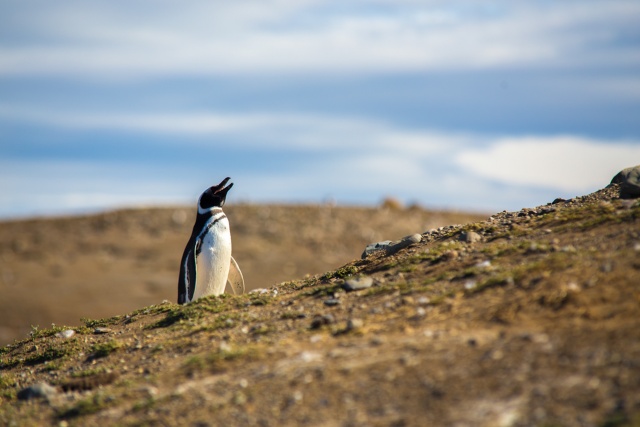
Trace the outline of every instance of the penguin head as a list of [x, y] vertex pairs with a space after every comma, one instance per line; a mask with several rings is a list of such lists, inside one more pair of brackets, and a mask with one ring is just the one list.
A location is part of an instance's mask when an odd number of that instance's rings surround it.
[[200, 197], [198, 203], [198, 211], [202, 213], [206, 212], [215, 207], [222, 207], [225, 202], [227, 193], [233, 185], [232, 183], [225, 187], [225, 186], [230, 179], [231, 178], [227, 177], [219, 184], [211, 187], [206, 190]]

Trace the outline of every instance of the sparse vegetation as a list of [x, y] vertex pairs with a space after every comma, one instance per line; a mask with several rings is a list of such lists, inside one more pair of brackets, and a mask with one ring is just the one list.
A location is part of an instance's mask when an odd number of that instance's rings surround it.
[[58, 414], [58, 418], [63, 420], [94, 414], [110, 406], [115, 405], [116, 400], [113, 396], [105, 395], [101, 393], [95, 393], [95, 394], [85, 397], [79, 400], [72, 405], [61, 409]]
[[319, 278], [324, 281], [327, 281], [331, 279], [344, 279], [350, 277], [358, 272], [358, 268], [353, 265], [347, 265], [336, 270], [332, 272], [328, 272]]
[[[542, 209], [495, 215], [493, 220], [425, 233], [423, 242], [389, 256], [381, 254], [354, 261], [326, 274], [281, 283], [273, 288], [241, 296], [208, 297], [186, 305], [163, 303], [101, 320], [84, 319], [71, 338], [56, 335], [68, 327], [34, 328], [30, 337], [0, 350], [0, 424], [44, 425], [66, 423], [70, 425], [144, 425], [220, 423], [238, 425], [310, 425], [331, 423], [397, 425], [479, 424], [486, 425], [631, 425], [640, 418], [640, 389], [634, 382], [640, 357], [640, 318], [636, 295], [640, 280], [638, 206], [618, 201], [608, 192]], [[58, 396], [26, 402], [17, 399], [18, 390], [43, 381], [58, 387]], [[356, 275], [372, 277], [372, 287], [345, 293], [342, 281]], [[484, 239], [470, 244], [458, 241], [461, 230], [480, 232]]]
[[106, 357], [115, 352], [119, 350], [123, 347], [122, 343], [114, 339], [109, 339], [111, 340], [105, 342], [96, 344], [92, 346], [91, 350], [93, 357], [97, 358], [101, 358]]
[[184, 373], [189, 376], [193, 376], [196, 373], [207, 371], [211, 373], [219, 373], [225, 371], [229, 362], [240, 359], [253, 360], [260, 357], [261, 350], [265, 350], [258, 347], [252, 346], [232, 347], [226, 344], [225, 347], [221, 348], [216, 351], [198, 355], [189, 356], [185, 361], [182, 367]]

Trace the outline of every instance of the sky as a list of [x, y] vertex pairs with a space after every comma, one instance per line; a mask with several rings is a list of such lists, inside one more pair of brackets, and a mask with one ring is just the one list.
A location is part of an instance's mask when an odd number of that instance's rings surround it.
[[470, 0], [344, 0], [146, 1], [0, 0], [0, 218], [74, 214], [132, 206], [194, 204], [203, 190], [229, 176], [235, 184], [227, 203], [337, 203], [341, 205], [377, 205], [386, 197], [430, 208], [493, 212], [513, 210], [585, 194], [606, 186], [619, 170], [640, 163], [640, 4], [637, 0], [496, 1]]

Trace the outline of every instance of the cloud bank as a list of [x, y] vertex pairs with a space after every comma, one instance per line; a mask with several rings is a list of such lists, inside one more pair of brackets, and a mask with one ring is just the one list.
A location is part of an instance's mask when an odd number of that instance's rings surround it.
[[[344, 202], [376, 204], [384, 195], [432, 206], [452, 206], [452, 199], [464, 207], [479, 210], [519, 209], [527, 204], [532, 194], [538, 195], [534, 203], [543, 203], [560, 196], [570, 197], [604, 187], [615, 173], [640, 156], [640, 140], [625, 141], [559, 136], [495, 136], [479, 134], [462, 134], [398, 128], [391, 124], [358, 118], [281, 114], [233, 114], [198, 113], [97, 115], [93, 113], [53, 111], [27, 112], [21, 116], [12, 110], [12, 118], [33, 124], [82, 131], [134, 133], [140, 138], [150, 135], [173, 133], [176, 137], [162, 142], [170, 152], [185, 151], [196, 154], [190, 161], [147, 164], [128, 153], [126, 144], [111, 143], [111, 148], [122, 151], [122, 161], [105, 162], [87, 161], [33, 160], [5, 162], [0, 177], [4, 187], [12, 190], [3, 195], [2, 206], [18, 206], [37, 194], [42, 209], [74, 210], [132, 203], [187, 202], [192, 194], [207, 186], [214, 172], [221, 169], [216, 156], [223, 150], [225, 159], [235, 158], [238, 164], [254, 164], [232, 174], [239, 183], [237, 197], [250, 201], [319, 201], [328, 197]], [[261, 161], [282, 152], [298, 154], [284, 167], [273, 167]], [[8, 111], [0, 109], [0, 118]], [[65, 189], [62, 195], [55, 189]], [[154, 154], [142, 152], [144, 157]]]
[[146, 2], [132, 1], [61, 2], [31, 1], [3, 4], [1, 23], [14, 41], [0, 44], [0, 75], [64, 75], [78, 77], [119, 78], [170, 75], [222, 75], [278, 73], [292, 74], [367, 73], [526, 67], [570, 67], [607, 64], [611, 66], [638, 66], [637, 48], [621, 40], [621, 36], [638, 37], [637, 18], [640, 13], [640, 3], [630, 0], [594, 1], [551, 3], [544, 2], [404, 1], [384, 1], [344, 3], [335, 1], [275, 1], [230, 3], [196, 1], [158, 4], [151, 10]]
[[429, 206], [484, 210], [517, 209], [588, 192], [604, 186], [615, 172], [640, 160], [640, 25], [640, 4], [636, 0], [541, 2], [454, 0], [381, 0], [345, 2], [334, 0], [251, 0], [238, 3], [197, 0], [181, 2], [111, 1], [63, 1], [27, 0], [0, 4], [0, 216], [63, 212], [145, 203], [190, 202], [204, 187], [230, 174], [236, 183], [233, 198], [251, 201], [316, 202], [329, 197], [344, 203], [377, 203], [386, 195]]

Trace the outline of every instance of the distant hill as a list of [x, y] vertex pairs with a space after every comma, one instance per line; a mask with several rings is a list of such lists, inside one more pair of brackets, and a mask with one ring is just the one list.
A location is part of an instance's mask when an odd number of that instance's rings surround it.
[[[97, 318], [113, 316], [167, 300], [175, 302], [177, 298], [177, 282], [180, 259], [193, 226], [195, 207], [172, 207], [174, 208], [123, 210], [87, 216], [0, 222], [0, 345], [26, 337], [32, 326], [49, 327], [53, 324], [75, 324], [83, 317]], [[248, 289], [270, 286], [283, 281], [302, 278], [307, 274], [321, 274], [359, 257], [365, 245], [380, 240], [397, 239], [409, 234], [423, 232], [435, 227], [484, 219], [487, 215], [422, 210], [418, 208], [403, 209], [396, 204], [384, 204], [380, 208], [340, 207], [329, 205], [290, 206], [272, 205], [228, 205], [224, 207], [231, 223], [234, 256], [243, 271]]]

